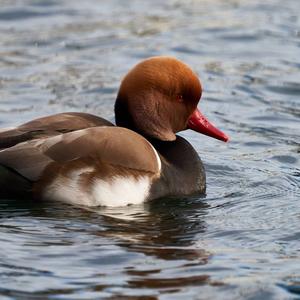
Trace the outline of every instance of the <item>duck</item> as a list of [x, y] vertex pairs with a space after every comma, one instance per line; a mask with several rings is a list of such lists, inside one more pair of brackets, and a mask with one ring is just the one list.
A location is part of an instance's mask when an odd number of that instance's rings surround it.
[[25, 198], [29, 197], [35, 200], [59, 201], [75, 205], [90, 206], [106, 206], [113, 207], [137, 204], [165, 197], [183, 197], [205, 194], [206, 188], [205, 168], [197, 152], [187, 140], [176, 133], [189, 129], [225, 142], [229, 139], [227, 135], [212, 124], [197, 107], [202, 94], [202, 85], [196, 73], [187, 65], [174, 57], [164, 56], [156, 56], [145, 59], [133, 67], [122, 80], [115, 102], [115, 124], [101, 117], [86, 113], [74, 112], [66, 112], [39, 118], [13, 128], [0, 130], [0, 197]]

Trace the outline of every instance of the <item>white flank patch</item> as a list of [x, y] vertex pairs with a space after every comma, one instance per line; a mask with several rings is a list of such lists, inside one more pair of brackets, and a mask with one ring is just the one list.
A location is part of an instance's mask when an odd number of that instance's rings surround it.
[[95, 201], [95, 205], [101, 206], [116, 207], [125, 206], [131, 204], [140, 204], [144, 202], [147, 198], [149, 192], [150, 186], [150, 178], [145, 176], [137, 178], [131, 177], [123, 177], [117, 176], [112, 179], [108, 182], [99, 179], [95, 181], [93, 188], [93, 194]]
[[131, 204], [138, 204], [142, 203], [146, 200], [149, 193], [150, 185], [150, 178], [146, 176], [137, 178], [131, 177], [123, 177], [117, 176], [107, 181], [101, 179], [97, 179], [91, 183], [91, 187], [85, 188], [81, 185], [80, 178], [81, 174], [85, 173], [92, 172], [93, 168], [85, 168], [71, 172], [68, 177], [61, 176], [57, 177], [53, 183], [44, 190], [42, 198], [53, 201], [60, 201], [72, 204], [88, 206], [96, 206], [119, 207]]
[[90, 167], [86, 167], [78, 170], [74, 170], [69, 173], [69, 177], [62, 176], [58, 176], [51, 185], [46, 188], [43, 192], [43, 198], [48, 200], [55, 201], [60, 201], [73, 204], [86, 205], [91, 206], [91, 200], [89, 196], [83, 188], [80, 182], [80, 176], [85, 173], [93, 172], [94, 168]]
[[59, 201], [72, 204], [87, 205], [89, 205], [89, 199], [87, 199], [87, 195], [86, 193], [81, 191], [80, 187], [76, 181], [73, 181], [69, 179], [65, 179], [61, 177], [58, 177], [53, 183], [44, 190], [43, 194], [43, 198], [47, 200], [54, 201]]

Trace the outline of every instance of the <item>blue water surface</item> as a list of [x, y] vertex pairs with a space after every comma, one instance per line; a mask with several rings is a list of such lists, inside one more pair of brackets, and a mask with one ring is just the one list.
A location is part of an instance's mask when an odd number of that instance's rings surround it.
[[111, 209], [105, 208], [87, 209], [56, 203], [1, 200], [0, 208], [0, 299], [137, 299], [141, 300], [166, 299], [300, 299], [300, 34], [300, 2], [296, 0], [279, 1], [237, 0], [168, 0], [164, 1], [30, 0], [3, 0], [0, 9], [0, 127], [13, 126], [37, 117], [63, 111], [79, 111], [95, 113], [113, 121], [113, 106], [119, 84], [125, 73], [141, 59], [155, 55], [172, 55], [186, 62], [199, 74], [205, 89], [200, 104], [201, 110], [232, 138], [227, 144], [187, 131], [181, 134], [192, 143], [205, 163], [208, 183], [206, 196], [202, 198], [166, 199], [138, 206]]

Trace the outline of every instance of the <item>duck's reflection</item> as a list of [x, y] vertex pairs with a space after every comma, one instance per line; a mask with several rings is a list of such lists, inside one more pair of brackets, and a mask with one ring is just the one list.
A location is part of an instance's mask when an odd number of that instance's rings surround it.
[[106, 230], [96, 233], [100, 236], [104, 235], [117, 239], [117, 244], [132, 251], [142, 252], [147, 255], [153, 255], [164, 260], [177, 259], [197, 260], [205, 263], [208, 257], [208, 253], [201, 249], [197, 249], [194, 245], [198, 235], [205, 231], [205, 226], [204, 217], [209, 206], [200, 199], [164, 199], [137, 206], [129, 206], [121, 208], [105, 208], [89, 209], [89, 213], [101, 215], [105, 229]]
[[[146, 255], [150, 263], [135, 265], [128, 259], [128, 263], [120, 264], [120, 270], [127, 280], [126, 288], [159, 289], [180, 289], [184, 287], [193, 285], [212, 284], [210, 277], [202, 272], [199, 266], [207, 263], [210, 255], [206, 250], [200, 249], [198, 241], [201, 234], [206, 230], [205, 219], [209, 205], [202, 199], [163, 199], [157, 201], [138, 206], [131, 206], [120, 208], [80, 208], [60, 203], [44, 203], [7, 201], [5, 205], [0, 205], [0, 224], [6, 227], [8, 218], [10, 229], [14, 226], [14, 217], [29, 219], [29, 223], [33, 219], [41, 220], [42, 228], [38, 229], [41, 233], [47, 230], [47, 226], [51, 227], [52, 234], [59, 233], [53, 242], [48, 232], [37, 245], [43, 248], [50, 246], [63, 246], [62, 258], [71, 246], [83, 240], [76, 238], [81, 234], [85, 240], [91, 240], [91, 247], [88, 251], [89, 255], [87, 260], [86, 254], [73, 257], [69, 263], [83, 261], [90, 267], [91, 261], [97, 271], [100, 266], [105, 274], [106, 264], [102, 265], [103, 261], [103, 254], [109, 261], [109, 244], [114, 249], [119, 246], [126, 251]], [[107, 288], [114, 284], [103, 283], [103, 275], [93, 274], [90, 288], [98, 290]], [[16, 224], [16, 228], [22, 231], [20, 219]], [[172, 276], [164, 269], [172, 268]], [[106, 249], [101, 253], [101, 245]], [[77, 247], [82, 247], [80, 242]], [[83, 251], [87, 249], [83, 245]], [[195, 271], [190, 273], [190, 269]], [[25, 221], [25, 225], [29, 224]]]
[[[167, 260], [176, 260], [180, 259], [193, 260], [201, 261], [205, 263], [209, 255], [207, 252], [195, 246], [195, 243], [200, 234], [205, 231], [205, 224], [204, 220], [209, 205], [201, 199], [190, 199], [163, 199], [139, 205], [115, 208], [106, 208], [102, 207], [94, 208], [80, 208], [60, 203], [44, 203], [13, 201], [7, 202], [0, 211], [0, 219], [9, 215], [11, 218], [15, 214], [19, 216], [21, 210], [23, 215], [49, 219], [74, 221], [79, 222], [84, 222], [82, 229], [85, 233], [89, 233], [101, 237], [113, 239], [115, 244], [125, 248], [130, 251], [139, 252], [148, 255]], [[64, 223], [58, 222], [54, 222], [57, 229], [66, 229]], [[101, 226], [101, 230], [88, 230], [94, 225]]]
[[[123, 247], [128, 251], [137, 252], [161, 260], [172, 260], [180, 262], [181, 268], [185, 269], [198, 268], [199, 265], [206, 264], [210, 255], [208, 252], [196, 246], [196, 242], [199, 237], [205, 230], [205, 223], [204, 221], [209, 205], [199, 199], [165, 199], [140, 206], [136, 206], [114, 209], [103, 208], [92, 211], [101, 215], [105, 226], [105, 231], [96, 233], [101, 236], [102, 235], [109, 236], [115, 239], [117, 244]], [[171, 277], [162, 275], [160, 266], [149, 269], [141, 269], [137, 266], [131, 266], [126, 268], [126, 273], [130, 278], [127, 283], [129, 288], [168, 289], [180, 290], [183, 287], [194, 285], [211, 284], [211, 280], [209, 276], [198, 271], [188, 276], [183, 276], [179, 273]]]

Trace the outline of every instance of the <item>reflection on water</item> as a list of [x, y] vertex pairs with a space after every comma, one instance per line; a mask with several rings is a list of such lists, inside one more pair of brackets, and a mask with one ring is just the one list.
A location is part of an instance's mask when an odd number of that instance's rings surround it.
[[[204, 201], [183, 199], [178, 200], [175, 207], [172, 199], [166, 199], [158, 203], [152, 202], [144, 205], [110, 209], [106, 208], [91, 209], [77, 208], [62, 204], [44, 203], [23, 203], [19, 201], [9, 201], [1, 204], [0, 218], [3, 241], [1, 245], [10, 250], [5, 258], [5, 263], [1, 264], [2, 273], [4, 277], [24, 277], [31, 278], [30, 283], [26, 288], [28, 298], [34, 290], [38, 290], [48, 283], [58, 287], [50, 289], [53, 295], [59, 294], [66, 295], [88, 289], [92, 289], [96, 293], [108, 289], [112, 286], [116, 289], [133, 290], [140, 289], [180, 291], [181, 288], [206, 284], [217, 285], [221, 283], [211, 281], [208, 275], [190, 272], [208, 262], [210, 255], [207, 251], [195, 245], [197, 234], [202, 234], [205, 230], [205, 223], [203, 219], [209, 206]], [[18, 295], [18, 289], [9, 292], [8, 288], [13, 289], [11, 284], [0, 290], [5, 294]], [[27, 252], [26, 257], [20, 257], [15, 254], [22, 250]], [[68, 289], [59, 288], [68, 282]], [[40, 294], [45, 296], [48, 289]], [[83, 288], [77, 288], [84, 283]], [[35, 277], [39, 278], [35, 284]], [[123, 270], [118, 270], [121, 265]]]
[[300, 268], [299, 264], [300, 166], [299, 118], [300, 76], [299, 50], [300, 6], [297, 0], [272, 0], [267, 2], [242, 0], [186, 1], [175, 0], [161, 1], [106, 1], [88, 0], [83, 4], [80, 0], [68, 1], [11, 0], [2, 2], [0, 12], [0, 127], [14, 125], [39, 116], [64, 111], [92, 111], [113, 121], [113, 105], [120, 80], [130, 67], [145, 57], [166, 54], [176, 56], [192, 66], [201, 78], [204, 86], [203, 100], [200, 105], [205, 114], [231, 137], [230, 143], [223, 144], [187, 131], [183, 134], [201, 155], [206, 167], [208, 184], [206, 198], [167, 199], [138, 206], [110, 209], [89, 209], [54, 203], [36, 203], [28, 201], [1, 201], [0, 206], [0, 295], [6, 299], [171, 299], [299, 299]]

